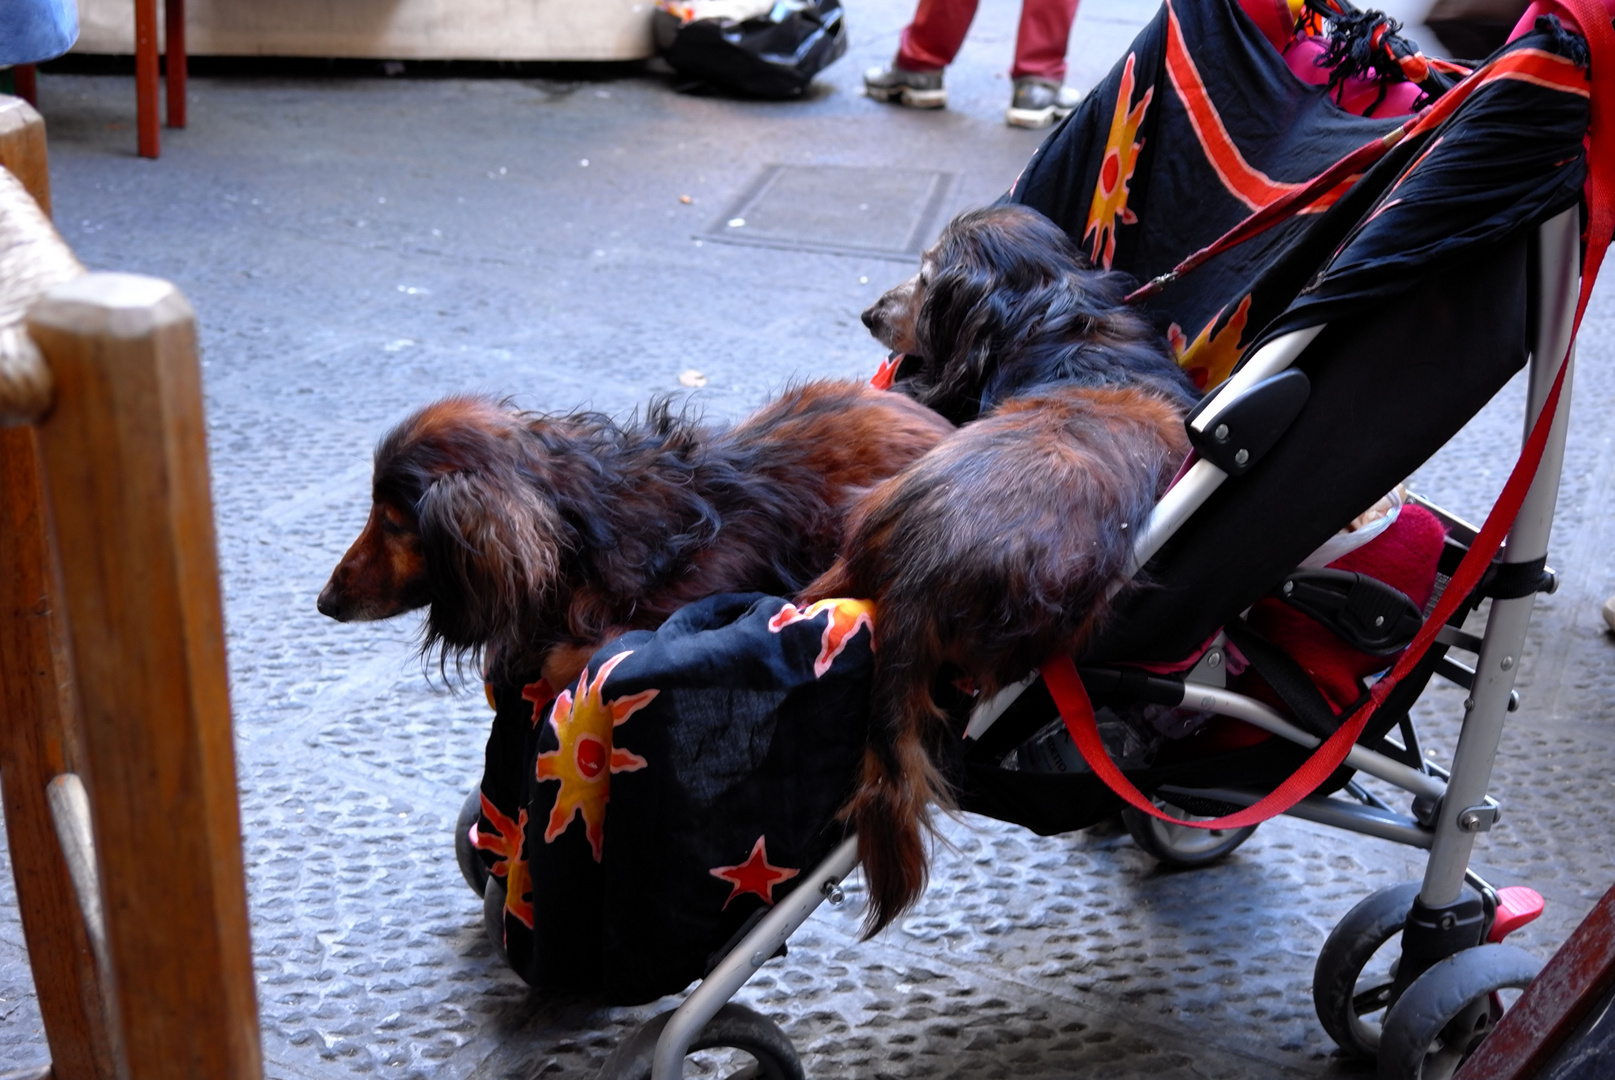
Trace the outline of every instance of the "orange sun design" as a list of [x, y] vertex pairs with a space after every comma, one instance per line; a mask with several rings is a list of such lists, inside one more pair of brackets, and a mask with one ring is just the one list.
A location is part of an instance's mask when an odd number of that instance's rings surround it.
[[772, 632], [779, 633], [787, 626], [812, 619], [827, 610], [830, 615], [821, 640], [821, 649], [814, 663], [815, 678], [822, 677], [860, 628], [872, 626], [873, 605], [867, 601], [847, 599], [825, 599], [814, 603], [803, 611], [788, 603], [767, 623]]
[[525, 857], [524, 846], [528, 814], [523, 808], [515, 821], [501, 812], [484, 794], [481, 798], [482, 815], [491, 824], [491, 831], [485, 831], [478, 825], [473, 827], [472, 844], [476, 848], [493, 852], [500, 856], [489, 869], [490, 874], [506, 879], [506, 910], [531, 929], [533, 922], [529, 867]]
[[631, 650], [615, 655], [602, 664], [592, 683], [586, 667], [577, 683], [579, 691], [575, 701], [571, 690], [562, 691], [555, 700], [550, 720], [560, 745], [557, 750], [537, 755], [536, 777], [539, 781], [556, 780], [560, 785], [543, 838], [550, 844], [566, 830], [575, 816], [581, 815], [596, 863], [602, 860], [605, 810], [609, 800], [610, 774], [644, 769], [646, 760], [626, 750], [612, 747], [613, 729], [655, 698], [660, 691], [648, 690], [609, 702], [603, 698], [603, 685], [614, 668], [632, 654]]
[[1129, 111], [1129, 106], [1135, 86], [1135, 54], [1129, 53], [1121, 78], [1111, 127], [1083, 238], [1084, 242], [1093, 236], [1092, 259], [1107, 269], [1111, 267], [1115, 251], [1115, 234], [1118, 224], [1134, 224], [1138, 218], [1127, 206], [1129, 187], [1144, 142], [1134, 140], [1153, 97], [1154, 87], [1147, 89], [1138, 104]]
[[730, 883], [733, 887], [723, 906], [725, 910], [731, 901], [742, 895], [749, 893], [756, 895], [770, 905], [774, 903], [772, 892], [773, 886], [797, 876], [801, 870], [774, 866], [768, 862], [764, 836], [759, 836], [746, 860], [737, 865], [709, 869], [710, 875]]
[[1248, 320], [1251, 297], [1247, 295], [1223, 328], [1214, 335], [1212, 331], [1223, 313], [1219, 312], [1201, 331], [1192, 343], [1188, 343], [1180, 328], [1175, 324], [1169, 329], [1169, 338], [1177, 362], [1190, 376], [1199, 389], [1208, 390], [1220, 384], [1233, 370], [1242, 356], [1241, 339]]

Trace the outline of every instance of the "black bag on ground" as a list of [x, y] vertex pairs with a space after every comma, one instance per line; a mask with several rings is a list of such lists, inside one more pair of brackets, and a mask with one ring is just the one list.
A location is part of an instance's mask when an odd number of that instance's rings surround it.
[[844, 15], [840, 0], [777, 0], [769, 10], [749, 18], [700, 17], [701, 5], [664, 0], [654, 13], [656, 40], [664, 59], [680, 74], [732, 92], [758, 97], [787, 98], [804, 94], [815, 74], [842, 55], [847, 45]]

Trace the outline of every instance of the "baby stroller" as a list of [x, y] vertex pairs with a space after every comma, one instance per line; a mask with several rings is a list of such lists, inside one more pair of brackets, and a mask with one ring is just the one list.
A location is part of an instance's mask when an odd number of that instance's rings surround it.
[[[1520, 704], [1512, 686], [1534, 595], [1554, 587], [1545, 559], [1563, 445], [1573, 329], [1609, 233], [1601, 165], [1582, 143], [1609, 148], [1586, 54], [1611, 55], [1609, 18], [1589, 3], [1551, 8], [1587, 32], [1541, 20], [1474, 73], [1421, 58], [1340, 2], [1313, 0], [1348, 44], [1322, 48], [1341, 77], [1313, 90], [1298, 84], [1282, 57], [1292, 26], [1265, 24], [1254, 0], [1243, 11], [1228, 3], [1167, 4], [1102, 86], [1036, 153], [1008, 197], [1046, 212], [1103, 263], [1152, 282], [1141, 301], [1164, 321], [1211, 393], [1189, 421], [1195, 458], [1157, 508], [1134, 553], [1151, 586], [1132, 594], [1083, 655], [1050, 663], [1041, 676], [970, 709], [954, 770], [962, 807], [1053, 833], [1087, 826], [1129, 803], [1134, 831], [1161, 856], [1188, 863], [1225, 854], [1262, 818], [1278, 811], [1428, 851], [1424, 881], [1378, 891], [1351, 911], [1325, 942], [1313, 986], [1320, 1022], [1345, 1052], [1379, 1059], [1382, 1077], [1448, 1077], [1498, 1017], [1498, 991], [1528, 984], [1539, 963], [1501, 940], [1541, 909], [1530, 890], [1495, 889], [1468, 869], [1473, 843], [1499, 816], [1487, 788], [1503, 722]], [[1303, 565], [1331, 536], [1431, 456], [1525, 363], [1530, 362], [1529, 433], [1520, 466], [1482, 528], [1413, 496], [1408, 504], [1442, 525], [1433, 585], [1423, 603], [1366, 572]], [[784, 1035], [766, 1019], [727, 1001], [856, 866], [855, 840], [846, 839], [766, 909], [678, 1008], [647, 1023], [607, 1061], [602, 1077], [679, 1077], [689, 1049], [733, 1045], [757, 1058], [759, 1075], [799, 1078], [802, 1068]], [[1120, 714], [1141, 706], [1198, 711], [1259, 728], [1274, 738], [1130, 766], [1110, 763], [1094, 706]], [[1333, 700], [1257, 616], [1277, 606], [1300, 612], [1385, 673], [1355, 699]], [[1450, 766], [1429, 761], [1408, 714], [1436, 675], [1467, 689], [1463, 730]], [[1005, 766], [1045, 740], [1055, 717], [1092, 770], [1068, 775]], [[1272, 102], [1266, 142], [1247, 143], [1217, 102]], [[1227, 832], [1210, 843], [1187, 843], [1178, 824], [1152, 825], [1163, 805], [1207, 817]], [[1400, 933], [1400, 958], [1385, 981], [1359, 982], [1375, 952]], [[1360, 772], [1408, 793], [1410, 805], [1394, 807], [1354, 780]], [[1258, 674], [1260, 688], [1228, 678], [1236, 655]], [[1418, 113], [1394, 116], [1393, 71]], [[1585, 266], [1581, 200], [1591, 172]], [[1484, 630], [1466, 629], [1484, 606]]]

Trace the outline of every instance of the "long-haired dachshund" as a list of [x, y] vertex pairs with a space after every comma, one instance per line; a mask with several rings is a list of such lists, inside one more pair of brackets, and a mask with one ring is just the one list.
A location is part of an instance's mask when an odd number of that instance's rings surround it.
[[1165, 338], [1140, 312], [1121, 303], [1130, 283], [1124, 274], [1094, 269], [1066, 233], [1041, 213], [1024, 206], [1006, 204], [968, 211], [955, 218], [923, 257], [918, 274], [884, 294], [861, 317], [874, 336], [888, 348], [906, 355], [894, 387], [962, 425], [1013, 395], [1053, 382], [1095, 386], [1147, 383], [1188, 408], [1199, 398], [1194, 384], [1170, 356]]
[[620, 425], [599, 414], [535, 415], [483, 397], [452, 397], [421, 409], [385, 436], [376, 451], [371, 516], [319, 595], [318, 610], [339, 621], [380, 619], [428, 606], [422, 651], [458, 661], [487, 654], [505, 675], [539, 670], [553, 692], [569, 685], [598, 646], [629, 629], [654, 628], [687, 602], [720, 592], [759, 590], [788, 596], [830, 566], [843, 538], [845, 514], [857, 497], [915, 460], [954, 430], [940, 415], [903, 397], [849, 382], [819, 381], [793, 388], [732, 429], [708, 428], [660, 403], [640, 420]]
[[1187, 451], [1182, 401], [1156, 387], [1052, 387], [1013, 398], [871, 492], [853, 513], [842, 558], [802, 593], [802, 602], [846, 595], [874, 600], [876, 645], [870, 739], [857, 789], [845, 812], [855, 828], [871, 897], [868, 932], [876, 932], [919, 898], [928, 872], [924, 838], [932, 803], [949, 806], [949, 792], [932, 756], [951, 733], [932, 695], [938, 678], [964, 677], [985, 697], [1028, 674], [1056, 653], [1076, 651], [1104, 619], [1116, 588], [1127, 589], [1133, 539]]

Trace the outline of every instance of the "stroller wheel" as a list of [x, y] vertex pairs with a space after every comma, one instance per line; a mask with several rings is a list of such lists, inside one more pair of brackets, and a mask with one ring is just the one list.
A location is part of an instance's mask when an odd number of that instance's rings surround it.
[[[1255, 825], [1229, 830], [1209, 830], [1169, 824], [1128, 806], [1121, 813], [1123, 822], [1137, 846], [1164, 865], [1180, 868], [1194, 868], [1208, 865], [1226, 857], [1246, 841], [1257, 830]], [[1157, 798], [1153, 802], [1166, 813], [1184, 820], [1205, 820], [1202, 816], [1193, 815], [1174, 805]]]
[[[699, 1050], [705, 1070], [699, 1073], [737, 1080], [806, 1080], [801, 1062], [792, 1044], [778, 1026], [750, 1008], [732, 1002], [724, 1005], [691, 1044], [689, 1061]], [[650, 1080], [656, 1043], [673, 1013], [669, 1010], [642, 1025], [614, 1051], [602, 1067], [597, 1080]]]
[[1380, 1080], [1449, 1080], [1496, 1024], [1506, 1009], [1505, 993], [1526, 988], [1540, 971], [1543, 962], [1525, 951], [1507, 944], [1485, 944], [1462, 951], [1437, 963], [1412, 983], [1387, 1013], [1378, 1056]]
[[468, 885], [481, 897], [484, 893], [489, 874], [472, 845], [469, 834], [471, 829], [479, 820], [481, 812], [481, 790], [479, 785], [472, 788], [461, 808], [454, 829], [454, 849], [460, 870]]
[[1382, 888], [1358, 903], [1329, 934], [1316, 962], [1313, 986], [1314, 1005], [1322, 1026], [1344, 1052], [1360, 1058], [1374, 1058], [1378, 1052], [1384, 1015], [1390, 1004], [1399, 947], [1385, 948], [1400, 932], [1421, 886], [1417, 881]]

